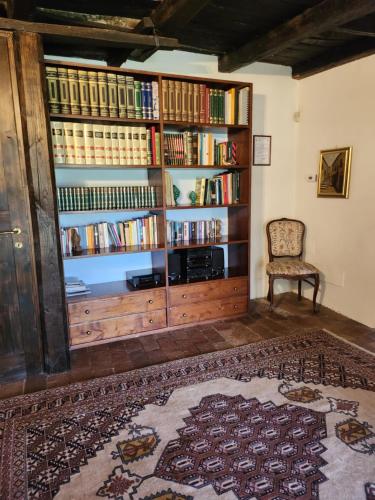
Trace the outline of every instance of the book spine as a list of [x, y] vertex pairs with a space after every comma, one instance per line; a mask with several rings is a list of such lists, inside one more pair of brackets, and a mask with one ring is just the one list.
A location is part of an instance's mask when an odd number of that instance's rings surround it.
[[152, 107], [152, 118], [156, 120], [159, 120], [160, 115], [159, 96], [159, 84], [156, 80], [151, 83], [151, 87]]
[[193, 119], [194, 123], [199, 123], [200, 119], [200, 111], [199, 107], [200, 101], [200, 91], [199, 84], [193, 84]]
[[97, 72], [98, 84], [99, 106], [99, 112], [100, 116], [107, 117], [109, 116], [109, 107], [108, 92], [107, 77], [105, 72]]
[[199, 122], [204, 123], [206, 119], [206, 101], [205, 97], [206, 93], [206, 85], [204, 84], [200, 84], [199, 87]]
[[70, 101], [71, 114], [77, 115], [81, 113], [80, 100], [79, 95], [78, 72], [77, 70], [70, 68], [68, 70], [68, 81]]
[[85, 163], [89, 165], [91, 165], [95, 164], [95, 151], [94, 144], [93, 125], [90, 123], [86, 123], [83, 125], [85, 156]]
[[131, 127], [132, 131], [132, 145], [133, 157], [133, 161], [135, 165], [140, 165], [141, 163], [141, 157], [140, 136], [140, 132], [139, 127]]
[[52, 121], [51, 124], [52, 141], [53, 149], [53, 156], [55, 164], [64, 164], [66, 161], [66, 155], [64, 139], [64, 130], [62, 122]]
[[118, 116], [121, 118], [126, 118], [127, 114], [126, 113], [127, 106], [126, 108], [126, 82], [125, 75], [117, 75], [117, 90], [118, 112]]
[[151, 129], [147, 129], [146, 131], [146, 135], [147, 153], [147, 165], [152, 165], [153, 152], [152, 143], [152, 136]]
[[112, 73], [107, 73], [108, 97], [109, 117], [119, 117], [118, 106], [118, 98], [117, 79], [116, 74]]
[[73, 123], [69, 122], [64, 122], [63, 126], [64, 128], [64, 139], [65, 149], [66, 163], [69, 164], [74, 164], [75, 162], [75, 151], [74, 142]]
[[113, 165], [119, 165], [120, 163], [119, 139], [118, 136], [118, 128], [115, 124], [110, 126], [111, 136], [112, 160]]
[[126, 155], [127, 165], [132, 165], [134, 164], [133, 145], [133, 139], [132, 134], [133, 136], [132, 127], [127, 126], [129, 127], [125, 127], [125, 131], [126, 149]]
[[48, 93], [48, 99], [49, 111], [52, 113], [60, 113], [60, 106], [58, 90], [58, 75], [57, 68], [53, 66], [46, 66], [46, 74]]
[[70, 103], [69, 91], [68, 76], [68, 72], [66, 68], [60, 67], [59, 66], [58, 70], [58, 92], [60, 100], [60, 112], [63, 114], [70, 114], [71, 110]]
[[175, 118], [178, 122], [182, 120], [182, 82], [180, 81], [176, 81], [175, 84]]
[[78, 79], [79, 95], [81, 111], [82, 115], [86, 116], [90, 114], [90, 106], [89, 89], [88, 76], [88, 72], [83, 70], [78, 70]]
[[162, 79], [162, 98], [163, 116], [163, 120], [169, 120], [169, 109], [168, 90], [168, 80], [167, 80]]
[[74, 143], [75, 159], [75, 164], [86, 164], [85, 153], [84, 130], [83, 124], [81, 123], [74, 123], [73, 126]]
[[147, 87], [146, 82], [142, 82], [140, 83], [141, 87], [141, 118], [146, 119], [148, 119], [148, 98]]
[[118, 134], [119, 154], [119, 164], [121, 165], [125, 165], [127, 164], [126, 155], [126, 142], [125, 133], [126, 127], [122, 126], [118, 126]]
[[97, 72], [93, 71], [88, 71], [88, 78], [89, 96], [90, 116], [99, 116], [99, 102], [98, 87], [98, 83]]
[[93, 124], [94, 147], [95, 155], [95, 164], [104, 165], [106, 162], [104, 143], [104, 126], [99, 124]]
[[155, 132], [155, 144], [156, 156], [156, 160], [155, 164], [157, 165], [161, 165], [161, 147], [160, 132]]
[[194, 116], [194, 100], [193, 85], [192, 83], [188, 83], [188, 122], [193, 122]]
[[175, 105], [175, 81], [173, 80], [168, 80], [168, 93], [169, 113], [169, 120], [176, 120], [176, 116], [175, 111], [176, 110]]
[[134, 78], [131, 76], [126, 76], [126, 88], [127, 92], [126, 96], [127, 108], [127, 117], [130, 118], [135, 118], [135, 97], [134, 92], [135, 94], [134, 83]]
[[188, 99], [188, 83], [182, 80], [181, 85], [181, 120], [186, 122], [187, 120], [188, 122], [188, 106], [189, 108]]
[[105, 162], [103, 162], [107, 165], [112, 165], [113, 163], [112, 141], [111, 138], [111, 126], [109, 125], [104, 125], [103, 127], [104, 141], [104, 150]]
[[141, 82], [139, 81], [134, 81], [134, 85], [135, 103], [135, 118], [137, 119], [141, 119], [143, 115], [142, 114], [142, 99]]

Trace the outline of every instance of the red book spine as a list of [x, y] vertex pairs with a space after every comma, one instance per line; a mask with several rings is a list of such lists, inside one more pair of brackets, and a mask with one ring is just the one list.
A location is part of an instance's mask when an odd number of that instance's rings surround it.
[[223, 175], [223, 181], [224, 199], [224, 204], [228, 204], [228, 177], [227, 175]]

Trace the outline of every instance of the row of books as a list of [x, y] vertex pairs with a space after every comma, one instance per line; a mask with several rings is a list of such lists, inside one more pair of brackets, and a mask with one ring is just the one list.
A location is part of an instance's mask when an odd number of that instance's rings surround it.
[[81, 69], [58, 67], [47, 65], [46, 69], [49, 109], [51, 113], [57, 113], [90, 116], [115, 117], [137, 119], [159, 119], [158, 81], [143, 81], [135, 80], [133, 76], [92, 70], [88, 71]]
[[196, 205], [212, 205], [235, 204], [240, 202], [240, 174], [237, 172], [227, 172], [225, 173], [216, 175], [212, 178], [197, 178], [195, 187], [196, 199]]
[[51, 121], [54, 163], [58, 164], [119, 165], [157, 165], [161, 164], [160, 147], [160, 134], [153, 125], [148, 128], [141, 126], [137, 127], [66, 122]]
[[237, 165], [237, 146], [235, 142], [229, 141], [218, 142], [212, 133], [186, 131], [181, 133], [171, 133], [169, 132], [164, 134], [164, 149], [165, 163], [168, 165], [216, 165], [220, 166], [233, 165]]
[[167, 221], [167, 242], [170, 244], [177, 244], [183, 242], [189, 242], [210, 240], [213, 241], [221, 237], [221, 219], [211, 219], [209, 220], [187, 221]]
[[142, 208], [153, 208], [158, 206], [158, 203], [162, 195], [158, 192], [159, 188], [152, 186], [117, 186], [113, 187], [107, 186], [105, 187], [61, 187], [57, 188], [57, 202], [59, 211], [74, 211], [97, 210], [125, 209]]
[[162, 82], [163, 106], [163, 120], [182, 121], [194, 123], [225, 124], [231, 124], [248, 125], [249, 119], [249, 87], [245, 87], [240, 89], [233, 87], [226, 91], [222, 89], [215, 88], [211, 88], [205, 84], [163, 79]]
[[78, 254], [83, 250], [89, 250], [138, 246], [157, 245], [159, 241], [157, 215], [151, 215], [150, 216], [127, 220], [116, 223], [104, 222], [87, 225], [61, 228], [60, 233], [62, 251], [65, 255]]

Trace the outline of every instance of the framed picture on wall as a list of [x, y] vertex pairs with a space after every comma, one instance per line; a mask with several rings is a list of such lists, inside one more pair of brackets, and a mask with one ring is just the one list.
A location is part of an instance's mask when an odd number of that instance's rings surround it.
[[267, 135], [253, 135], [253, 165], [267, 166], [271, 165], [271, 136]]
[[350, 173], [351, 169], [352, 147], [344, 147], [340, 148], [327, 150], [322, 150], [320, 153], [320, 157], [318, 177], [318, 182], [317, 197], [331, 197], [348, 198], [349, 194]]

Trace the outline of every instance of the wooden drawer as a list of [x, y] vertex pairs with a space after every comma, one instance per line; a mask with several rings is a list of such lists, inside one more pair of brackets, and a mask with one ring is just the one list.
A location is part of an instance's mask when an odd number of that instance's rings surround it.
[[191, 303], [169, 308], [169, 326], [174, 326], [224, 317], [234, 315], [246, 313], [248, 309], [248, 299], [247, 295], [232, 298], [222, 299], [197, 303]]
[[248, 280], [245, 276], [244, 278], [239, 278], [208, 281], [208, 282], [172, 287], [169, 288], [169, 297], [171, 306], [176, 306], [184, 304], [189, 304], [193, 302], [200, 302], [222, 298], [239, 297], [248, 294]]
[[68, 304], [69, 321], [70, 325], [74, 324], [98, 320], [136, 313], [142, 313], [161, 309], [166, 307], [166, 296], [165, 289], [155, 289], [146, 291], [130, 293], [113, 297], [85, 300], [75, 303]]
[[162, 309], [142, 314], [133, 314], [104, 320], [100, 321], [88, 322], [70, 326], [70, 341], [71, 345], [76, 345], [113, 338], [166, 327], [166, 309]]

